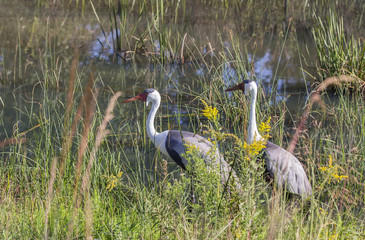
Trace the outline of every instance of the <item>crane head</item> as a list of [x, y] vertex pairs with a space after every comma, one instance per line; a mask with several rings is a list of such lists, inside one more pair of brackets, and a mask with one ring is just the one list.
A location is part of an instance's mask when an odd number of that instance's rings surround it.
[[148, 99], [148, 95], [152, 93], [157, 92], [155, 89], [150, 88], [148, 89], [134, 97], [131, 98], [123, 101], [122, 103], [125, 103], [135, 101], [141, 101], [148, 102], [147, 99]]
[[251, 80], [244, 80], [243, 82], [233, 87], [226, 89], [225, 90], [225, 91], [229, 91], [242, 90], [244, 93], [245, 91], [245, 85], [250, 83], [253, 81]]
[[125, 103], [135, 101], [146, 101], [148, 93], [142, 92], [144, 93], [141, 93], [136, 96], [129, 99], [123, 101], [122, 103]]

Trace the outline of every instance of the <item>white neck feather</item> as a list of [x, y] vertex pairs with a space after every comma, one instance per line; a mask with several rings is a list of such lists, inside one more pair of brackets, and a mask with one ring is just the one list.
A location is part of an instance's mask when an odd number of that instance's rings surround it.
[[152, 107], [148, 116], [147, 123], [146, 122], [147, 133], [149, 137], [152, 141], [154, 144], [155, 142], [156, 135], [160, 134], [155, 130], [154, 123], [154, 119], [157, 111], [160, 105], [160, 98], [155, 98], [157, 99], [152, 100]]
[[146, 102], [147, 106], [149, 102], [152, 102], [152, 107], [148, 116], [147, 123], [146, 122], [147, 133], [150, 139], [153, 143], [165, 156], [170, 157], [165, 147], [165, 142], [167, 138], [169, 131], [165, 131], [161, 133], [159, 133], [155, 130], [154, 123], [154, 119], [157, 111], [160, 105], [161, 99], [160, 94], [156, 91], [152, 93], [149, 94], [154, 96], [148, 96], [150, 97]]
[[247, 140], [248, 144], [250, 144], [254, 142], [255, 140], [258, 141], [263, 137], [259, 134], [257, 127], [256, 118], [256, 112], [255, 107], [256, 109], [257, 88], [257, 85], [254, 83], [252, 83], [253, 85], [250, 90], [250, 98], [251, 96], [249, 122]]

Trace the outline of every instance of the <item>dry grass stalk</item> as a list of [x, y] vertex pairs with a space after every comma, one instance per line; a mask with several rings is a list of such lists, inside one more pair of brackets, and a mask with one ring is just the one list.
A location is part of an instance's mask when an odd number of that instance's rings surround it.
[[92, 101], [88, 101], [88, 106], [86, 106], [86, 102], [82, 103], [85, 105], [85, 117], [83, 127], [83, 131], [82, 135], [81, 142], [78, 152], [78, 156], [76, 168], [76, 180], [75, 193], [77, 192], [77, 188], [80, 175], [81, 171], [83, 157], [88, 145], [89, 139], [89, 135], [95, 111], [96, 104], [96, 100], [98, 95], [98, 91], [96, 88], [93, 92], [93, 74], [91, 73], [89, 84], [88, 83], [87, 89], [93, 97], [93, 98], [89, 99]]
[[[274, 189], [271, 201], [268, 205], [268, 210], [269, 214], [268, 219], [269, 223], [267, 235], [267, 239], [277, 239], [278, 237], [279, 230], [285, 226], [286, 222], [290, 220], [290, 214], [288, 211], [287, 213], [285, 209], [282, 209], [282, 204], [286, 205], [285, 202], [283, 193], [283, 189], [279, 188], [280, 189]], [[284, 222], [280, 221], [284, 218]]]
[[93, 221], [92, 222], [93, 217], [92, 208], [92, 203], [89, 192], [87, 192], [85, 198], [85, 239], [88, 240], [92, 240], [93, 238], [93, 234], [92, 236], [93, 229], [92, 225]]
[[75, 53], [71, 64], [70, 77], [68, 88], [66, 101], [67, 101], [66, 107], [65, 118], [65, 129], [68, 129], [69, 126], [68, 126], [72, 108], [73, 104], [73, 96], [77, 69], [79, 56], [78, 48], [76, 47], [74, 47]]
[[88, 189], [89, 184], [90, 172], [91, 169], [96, 156], [96, 154], [102, 142], [102, 141], [108, 133], [110, 131], [106, 130], [108, 122], [114, 118], [114, 117], [113, 113], [112, 113], [118, 98], [121, 96], [121, 92], [117, 92], [110, 100], [106, 111], [106, 114], [100, 126], [99, 127], [96, 137], [95, 144], [91, 152], [89, 161], [82, 180], [81, 191], [85, 193]]
[[299, 126], [296, 130], [291, 140], [287, 149], [289, 152], [293, 153], [294, 150], [300, 135], [302, 133], [313, 105], [316, 102], [321, 102], [321, 98], [320, 93], [327, 88], [332, 85], [338, 85], [342, 83], [348, 83], [356, 81], [359, 78], [352, 76], [346, 75], [342, 75], [340, 76], [336, 76], [330, 77], [324, 80], [311, 95], [309, 102], [305, 109], [304, 113], [301, 118]]
[[48, 239], [48, 218], [51, 207], [51, 204], [53, 196], [53, 187], [56, 175], [56, 171], [57, 163], [58, 162], [57, 157], [55, 157], [52, 162], [51, 169], [51, 173], [48, 186], [48, 192], [46, 200], [45, 219], [45, 226], [44, 235], [44, 239]]
[[184, 64], [184, 50], [185, 42], [187, 35], [187, 34], [186, 32], [183, 38], [182, 46], [180, 54], [181, 63]]
[[[108, 133], [107, 125], [114, 117], [113, 113], [112, 113], [118, 98], [121, 96], [121, 92], [117, 92], [111, 99], [108, 105], [105, 116], [98, 130], [96, 137], [95, 144], [91, 152], [89, 161], [86, 169], [83, 176], [81, 187], [81, 194], [75, 194], [75, 199], [76, 203], [74, 211], [76, 212], [81, 201], [82, 193], [85, 197], [85, 239], [92, 239], [92, 204], [90, 199], [89, 190], [89, 186], [90, 172], [98, 150], [103, 140]], [[81, 145], [79, 151], [79, 160], [82, 162], [83, 155], [80, 155], [80, 151], [85, 151], [87, 147], [87, 140], [83, 141]], [[73, 220], [69, 226], [69, 234], [66, 239], [70, 239], [71, 234], [73, 230]], [[90, 107], [88, 115], [93, 115], [93, 112]], [[84, 131], [85, 137], [89, 134]], [[81, 165], [80, 163], [80, 169], [77, 169], [80, 173]], [[94, 101], [96, 105], [96, 97]], [[78, 164], [79, 167], [79, 161]]]
[[[80, 99], [76, 113], [75, 117], [72, 124], [71, 128], [68, 133], [63, 143], [62, 148], [61, 154], [59, 171], [60, 175], [60, 178], [62, 178], [64, 170], [66, 158], [68, 153], [71, 146], [72, 141], [76, 133], [76, 128], [82, 117], [82, 115], [85, 110], [85, 105], [91, 101], [92, 101], [93, 97], [92, 91], [91, 90], [94, 84], [94, 79], [92, 74], [91, 73], [88, 85], [85, 89], [83, 93], [83, 97]], [[65, 127], [65, 129], [69, 129], [66, 126]]]
[[[90, 80], [85, 90], [88, 96], [86, 97], [94, 96], [87, 101], [82, 101], [83, 108], [85, 109], [85, 116], [83, 124], [83, 131], [80, 145], [78, 151], [78, 155], [76, 167], [76, 176], [74, 188], [74, 212], [73, 216], [76, 216], [79, 205], [78, 197], [77, 193], [78, 193], [79, 180], [80, 180], [82, 165], [85, 152], [88, 146], [90, 130], [92, 126], [92, 123], [95, 111], [96, 101], [98, 94], [97, 88], [93, 90], [94, 81], [93, 72], [90, 75]], [[69, 224], [69, 234], [67, 237], [68, 240], [73, 232], [74, 222], [73, 218]], [[85, 104], [88, 103], [88, 105]]]
[[10, 139], [6, 139], [0, 142], [0, 148], [3, 148], [10, 145], [14, 145], [24, 143], [26, 140], [26, 138], [8, 138]]
[[15, 137], [6, 139], [1, 141], [0, 144], [0, 148], [3, 148], [12, 145], [21, 144], [25, 142], [26, 142], [26, 137], [25, 137], [27, 133], [36, 129], [47, 122], [49, 121], [47, 119], [46, 121], [35, 126], [29, 129], [15, 135]]

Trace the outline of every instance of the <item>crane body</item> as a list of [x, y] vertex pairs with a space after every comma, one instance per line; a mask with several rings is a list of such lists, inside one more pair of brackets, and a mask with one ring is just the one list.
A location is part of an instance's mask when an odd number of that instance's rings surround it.
[[[269, 141], [266, 141], [266, 145], [263, 156], [265, 160], [265, 167], [267, 172], [274, 177], [275, 183], [279, 188], [286, 188], [289, 192], [300, 195], [305, 198], [309, 197], [312, 193], [312, 188], [307, 176], [299, 160], [293, 155], [279, 146]], [[224, 91], [234, 91], [239, 90], [243, 91], [245, 95], [249, 95], [251, 99], [250, 106], [249, 125], [247, 135], [247, 142], [250, 144], [256, 141], [262, 140], [262, 136], [258, 132], [256, 120], [256, 111], [257, 85], [253, 80], [245, 80], [244, 82], [233, 87], [227, 89]]]
[[186, 170], [186, 166], [189, 162], [182, 156], [186, 153], [185, 144], [189, 144], [192, 145], [198, 149], [201, 156], [204, 159], [205, 163], [208, 167], [213, 166], [219, 167], [221, 176], [222, 182], [226, 183], [230, 174], [235, 180], [236, 186], [241, 189], [238, 178], [235, 172], [231, 167], [224, 159], [220, 152], [216, 149], [214, 153], [210, 151], [214, 151], [212, 143], [200, 135], [191, 132], [176, 130], [167, 130], [159, 133], [155, 130], [154, 123], [154, 119], [157, 111], [160, 105], [161, 99], [160, 95], [157, 90], [151, 88], [146, 90], [142, 93], [132, 98], [123, 101], [123, 103], [134, 101], [145, 101], [147, 106], [151, 101], [152, 105], [146, 124], [147, 132], [150, 139], [156, 147], [156, 148], [160, 150], [163, 155], [169, 159], [173, 160], [177, 164], [183, 169]]

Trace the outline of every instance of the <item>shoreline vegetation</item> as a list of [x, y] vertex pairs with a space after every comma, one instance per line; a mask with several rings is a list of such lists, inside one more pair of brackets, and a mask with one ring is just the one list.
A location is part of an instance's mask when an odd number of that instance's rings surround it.
[[[134, 1], [51, 1], [39, 0], [31, 3], [24, 1], [22, 6], [33, 8], [31, 24], [23, 27], [25, 19], [19, 17], [17, 27], [16, 45], [4, 40], [4, 47], [12, 46], [12, 59], [5, 49], [0, 52], [0, 88], [26, 101], [13, 107], [11, 114], [22, 120], [11, 122], [13, 128], [5, 129], [9, 121], [6, 98], [0, 97], [0, 124], [3, 130], [0, 146], [2, 160], [0, 164], [0, 235], [5, 239], [281, 239], [365, 239], [365, 233], [365, 126], [365, 57], [363, 17], [365, 6], [361, 1], [342, 1], [338, 4], [320, 0], [304, 1], [219, 1], [215, 0], [187, 1], [142, 0]], [[285, 59], [284, 45], [289, 45], [299, 53], [300, 63], [296, 70], [302, 72], [304, 80], [313, 82], [303, 107], [298, 106], [297, 115], [291, 114], [284, 100], [278, 101], [275, 93], [280, 71], [276, 68], [272, 81], [273, 86], [268, 92], [259, 84], [257, 116], [261, 134], [291, 152], [300, 160], [313, 188], [313, 193], [306, 203], [299, 198], [288, 198], [284, 191], [264, 181], [264, 162], [260, 161], [260, 150], [266, 146], [256, 143], [250, 145], [245, 142], [250, 101], [242, 94], [225, 94], [227, 66], [237, 82], [251, 78], [259, 83], [263, 80], [254, 71], [255, 55], [250, 55], [247, 49], [265, 46], [265, 38], [279, 38], [279, 59]], [[139, 85], [157, 86], [156, 75], [146, 75], [145, 63], [163, 70], [173, 65], [184, 73], [188, 67], [205, 72], [184, 85], [170, 78], [164, 79], [166, 92], [161, 91], [163, 107], [156, 115], [156, 129], [189, 129], [209, 139], [237, 173], [242, 192], [221, 183], [217, 170], [205, 166], [194, 146], [187, 146], [187, 158], [196, 162], [190, 166], [194, 179], [156, 151], [146, 134], [146, 117], [150, 108], [140, 104], [122, 105], [120, 100], [138, 91]], [[104, 75], [97, 72], [101, 63], [123, 67], [140, 66], [142, 74], [152, 79], [137, 83], [129, 90], [124, 79], [119, 80], [119, 89], [112, 89]], [[218, 39], [192, 36], [189, 30], [203, 22], [207, 27], [215, 23], [221, 32]], [[314, 43], [315, 58], [309, 58], [310, 52], [299, 52], [300, 28], [309, 33]], [[70, 31], [69, 19], [76, 13], [82, 17], [92, 16], [92, 24], [88, 27]], [[66, 17], [50, 18], [53, 9], [71, 13]], [[86, 56], [85, 51], [94, 47], [101, 52], [96, 56]], [[17, 89], [30, 87], [29, 96], [17, 95]], [[190, 201], [193, 187], [196, 201]], [[209, 11], [204, 11], [201, 6], [209, 6]], [[349, 22], [348, 13], [355, 14]]]

